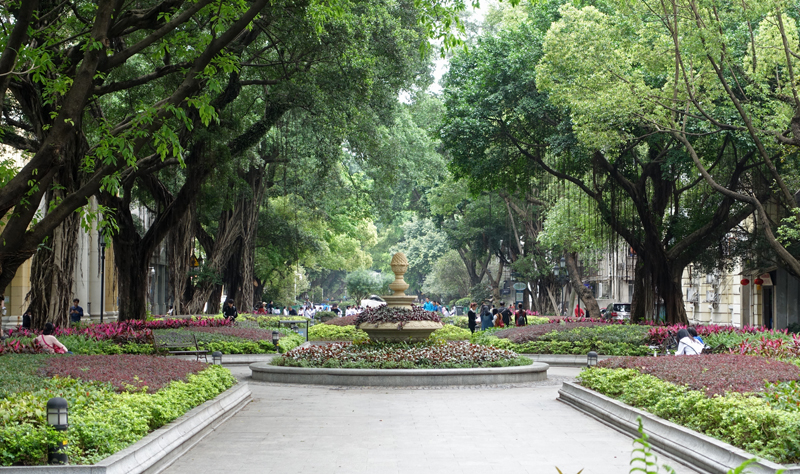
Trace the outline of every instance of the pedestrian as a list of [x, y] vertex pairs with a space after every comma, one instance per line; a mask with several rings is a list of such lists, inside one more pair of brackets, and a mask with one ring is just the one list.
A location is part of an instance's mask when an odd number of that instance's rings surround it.
[[32, 311], [28, 310], [22, 315], [22, 322], [21, 329], [30, 330], [31, 328], [31, 312]]
[[477, 307], [477, 303], [471, 302], [469, 306], [468, 315], [467, 313], [468, 319], [468, 326], [471, 333], [475, 333], [477, 315], [475, 311]]
[[492, 310], [493, 314], [493, 323], [494, 327], [505, 327], [503, 319], [503, 316], [499, 310], [495, 308], [495, 309]]
[[516, 325], [519, 327], [525, 326], [528, 324], [527, 315], [526, 311], [522, 308], [522, 303], [519, 303], [516, 315]]
[[223, 315], [225, 319], [234, 322], [238, 315], [237, 309], [234, 305], [233, 299], [228, 299], [223, 309]]
[[510, 309], [505, 307], [504, 301], [500, 301], [500, 307], [498, 311], [502, 318], [505, 327], [511, 327], [511, 319], [512, 313]]
[[79, 324], [84, 314], [83, 308], [79, 304], [79, 299], [75, 298], [73, 301], [73, 306], [69, 308], [70, 320], [71, 324]]
[[289, 314], [291, 316], [297, 316], [298, 314], [297, 310], [293, 307], [290, 307]]
[[585, 311], [581, 308], [580, 307], [578, 302], [574, 311], [575, 316], [580, 318], [585, 316]]
[[53, 334], [55, 328], [52, 323], [48, 322], [45, 326], [43, 334], [38, 336], [34, 339], [34, 343], [40, 346], [44, 352], [52, 354], [60, 354], [71, 353], [68, 350]]
[[339, 308], [337, 303], [334, 303], [331, 308], [331, 312], [332, 312], [336, 315], [337, 319], [339, 317], [341, 317], [341, 311]]
[[488, 303], [485, 301], [481, 308], [480, 316], [481, 318], [481, 331], [485, 330], [493, 326], [490, 310]]

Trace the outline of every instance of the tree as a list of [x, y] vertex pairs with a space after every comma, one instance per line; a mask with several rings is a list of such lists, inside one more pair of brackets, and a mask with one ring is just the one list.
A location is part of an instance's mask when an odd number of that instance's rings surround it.
[[[640, 120], [619, 120], [636, 101], [594, 95], [594, 85], [602, 86], [603, 76], [591, 77], [591, 70], [612, 73], [625, 55], [625, 47], [597, 46], [607, 32], [601, 25], [587, 26], [588, 6], [583, 13], [568, 5], [560, 9], [561, 19], [552, 23], [547, 33], [533, 22], [492, 37], [482, 38], [475, 49], [456, 58], [446, 81], [447, 114], [442, 137], [452, 156], [455, 175], [469, 177], [472, 183], [490, 183], [489, 176], [504, 176], [503, 183], [523, 187], [531, 176], [542, 172], [576, 186], [584, 197], [594, 202], [605, 227], [620, 235], [639, 255], [633, 304], [633, 320], [651, 318], [655, 304], [664, 304], [669, 322], [686, 322], [680, 281], [683, 269], [697, 255], [718, 241], [753, 210], [704, 187], [701, 180], [691, 179], [691, 157], [676, 138], [657, 135]], [[717, 137], [706, 137], [705, 156], [738, 155], [736, 147]], [[744, 168], [737, 166], [718, 166], [717, 171], [732, 188], [740, 185]], [[598, 126], [612, 124], [618, 135], [597, 132]], [[534, 12], [553, 18], [546, 3]]]
[[428, 274], [422, 287], [422, 292], [444, 302], [467, 297], [471, 288], [469, 275], [467, 273], [460, 256], [456, 250], [450, 249], [441, 257], [434, 262], [432, 270], [430, 274]]
[[409, 286], [409, 291], [419, 293], [426, 279], [433, 269], [433, 264], [446, 253], [449, 248], [445, 235], [437, 229], [433, 221], [429, 219], [422, 219], [415, 216], [409, 221], [403, 224], [403, 238], [391, 252], [402, 252], [406, 255], [409, 265], [408, 270], [404, 277]]
[[354, 299], [357, 303], [371, 295], [380, 293], [383, 287], [388, 284], [388, 281], [384, 281], [384, 277], [380, 273], [368, 270], [358, 270], [348, 274], [345, 280], [347, 291], [349, 296]]

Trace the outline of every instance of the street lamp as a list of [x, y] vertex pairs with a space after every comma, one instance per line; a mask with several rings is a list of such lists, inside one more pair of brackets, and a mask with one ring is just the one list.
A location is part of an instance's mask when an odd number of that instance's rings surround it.
[[[46, 409], [47, 423], [53, 427], [57, 431], [66, 431], [68, 428], [68, 402], [63, 398], [59, 397], [55, 397], [47, 400]], [[68, 464], [68, 456], [66, 452], [68, 442], [64, 439], [57, 442], [57, 444], [49, 449], [48, 454], [48, 464]]]
[[103, 233], [99, 230], [98, 232], [99, 236], [98, 240], [100, 248], [100, 267], [101, 279], [100, 284], [101, 288], [100, 299], [100, 323], [103, 324], [104, 314], [104, 294], [105, 254], [106, 242]]
[[598, 354], [594, 351], [590, 351], [587, 355], [587, 366], [589, 367], [593, 367], [597, 365], [598, 359]]

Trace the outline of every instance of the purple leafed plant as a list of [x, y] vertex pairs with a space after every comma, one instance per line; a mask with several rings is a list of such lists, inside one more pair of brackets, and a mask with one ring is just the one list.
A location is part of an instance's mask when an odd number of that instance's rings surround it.
[[407, 309], [394, 307], [389, 307], [384, 305], [376, 308], [368, 308], [358, 315], [355, 322], [356, 327], [363, 323], [379, 324], [382, 323], [397, 323], [400, 330], [405, 323], [413, 321], [422, 321], [441, 322], [439, 314], [435, 312], [427, 311], [413, 304], [411, 309]]

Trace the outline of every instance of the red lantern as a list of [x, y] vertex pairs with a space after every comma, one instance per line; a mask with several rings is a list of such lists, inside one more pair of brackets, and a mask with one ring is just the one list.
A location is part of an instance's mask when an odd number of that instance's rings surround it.
[[745, 278], [740, 281], [740, 282], [742, 286], [745, 286], [749, 284], [750, 282], [750, 280], [746, 278]]
[[756, 278], [753, 282], [755, 285], [760, 286], [763, 284], [763, 280], [760, 278]]

